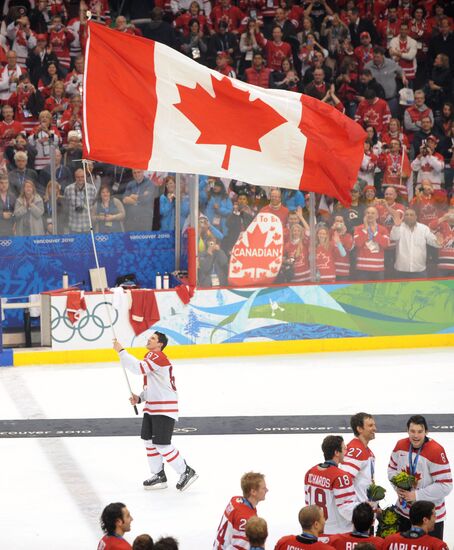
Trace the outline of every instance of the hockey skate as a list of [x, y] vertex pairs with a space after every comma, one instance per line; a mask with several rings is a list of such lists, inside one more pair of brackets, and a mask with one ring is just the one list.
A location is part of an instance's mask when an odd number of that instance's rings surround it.
[[161, 471], [143, 482], [143, 486], [145, 490], [154, 490], [163, 489], [167, 488], [167, 478], [163, 468]]
[[181, 475], [176, 487], [180, 491], [184, 491], [198, 479], [198, 474], [196, 474], [195, 470], [190, 467], [191, 466], [186, 465], [185, 472]]

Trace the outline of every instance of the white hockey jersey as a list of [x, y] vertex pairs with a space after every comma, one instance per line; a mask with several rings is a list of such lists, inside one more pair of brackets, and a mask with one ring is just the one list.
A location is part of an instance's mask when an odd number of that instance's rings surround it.
[[326, 521], [324, 531], [326, 535], [351, 532], [353, 530], [352, 517], [353, 510], [359, 502], [353, 484], [353, 480], [350, 474], [333, 465], [327, 465], [324, 464], [315, 466], [308, 471], [305, 476], [305, 501], [306, 505], [316, 505], [322, 508]]
[[367, 501], [367, 489], [373, 481], [375, 468], [375, 457], [372, 451], [362, 443], [361, 439], [355, 438], [347, 445], [347, 450], [344, 457], [344, 461], [339, 465], [341, 469], [347, 472], [352, 476], [354, 486], [357, 496], [360, 501]]
[[161, 352], [148, 352], [142, 361], [137, 359], [125, 350], [120, 352], [120, 360], [122, 365], [131, 372], [135, 374], [142, 374], [146, 379], [145, 390], [140, 394], [141, 400], [145, 401], [143, 411], [144, 413], [168, 416], [177, 420], [178, 418], [178, 396], [175, 383], [175, 379], [173, 375], [173, 367], [165, 354]]
[[[391, 455], [388, 467], [388, 479], [402, 471], [414, 474], [417, 480], [416, 493], [416, 500], [426, 500], [434, 503], [436, 510], [436, 521], [443, 521], [446, 515], [445, 498], [451, 491], [453, 486], [451, 470], [444, 448], [432, 439], [428, 439], [423, 445], [418, 456], [418, 450], [413, 449], [408, 437], [398, 441]], [[409, 507], [399, 499], [396, 505], [399, 513], [405, 517], [409, 517]]]
[[213, 546], [213, 550], [249, 550], [250, 545], [245, 534], [246, 523], [249, 518], [257, 515], [256, 509], [243, 497], [238, 496], [232, 498], [228, 504], [225, 510], [218, 528], [217, 534]]

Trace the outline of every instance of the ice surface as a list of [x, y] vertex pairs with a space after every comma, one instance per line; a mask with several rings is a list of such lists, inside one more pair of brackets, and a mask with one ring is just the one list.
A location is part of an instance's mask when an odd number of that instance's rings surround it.
[[[145, 531], [156, 537], [168, 534], [179, 538], [181, 550], [210, 549], [222, 513], [230, 497], [240, 493], [239, 480], [244, 471], [253, 470], [265, 473], [269, 492], [265, 502], [259, 504], [258, 513], [268, 521], [270, 534], [266, 548], [272, 549], [279, 536], [298, 532], [297, 512], [304, 505], [303, 480], [305, 471], [321, 459], [320, 445], [324, 435], [295, 433], [211, 436], [174, 436], [174, 443], [201, 477], [185, 494], [175, 490], [176, 474], [168, 467], [169, 489], [145, 493], [140, 484], [149, 475], [142, 443], [138, 437], [39, 439], [0, 439], [0, 477], [2, 548], [10, 550], [29, 548], [44, 550], [60, 545], [67, 550], [95, 549], [101, 534], [98, 518], [103, 506], [112, 501], [125, 501], [134, 518], [128, 540]], [[452, 413], [454, 352], [450, 349], [417, 350], [320, 354], [174, 361], [182, 416], [301, 415], [351, 414], [364, 409], [374, 414]], [[116, 363], [0, 369], [0, 419], [131, 417], [124, 375]], [[376, 481], [389, 488], [386, 503], [391, 504], [395, 498], [386, 478], [386, 468], [390, 452], [400, 434], [379, 433], [371, 446], [377, 458]], [[447, 500], [446, 542], [454, 546], [454, 496], [453, 492]], [[445, 448], [449, 457], [454, 461], [454, 433], [438, 433], [434, 436]], [[142, 382], [140, 377], [131, 377], [132, 388], [138, 392]]]

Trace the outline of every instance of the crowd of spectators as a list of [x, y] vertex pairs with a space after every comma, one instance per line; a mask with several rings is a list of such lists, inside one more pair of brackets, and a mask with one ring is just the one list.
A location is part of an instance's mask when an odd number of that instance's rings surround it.
[[[226, 284], [229, 255], [237, 239], [261, 209], [278, 215], [284, 226], [284, 264], [276, 282], [304, 282], [309, 280], [309, 239], [316, 239], [317, 280], [328, 282], [339, 280], [452, 275], [454, 268], [454, 211], [452, 205], [454, 122], [453, 93], [454, 42], [452, 5], [448, 1], [392, 0], [369, 1], [335, 0], [216, 0], [158, 0], [151, 11], [147, 2], [123, 2], [124, 14], [117, 15], [118, 3], [96, 0], [84, 2], [41, 0], [33, 4], [26, 0], [6, 2], [0, 28], [0, 235], [33, 235], [88, 232], [89, 222], [85, 186], [96, 232], [173, 229], [175, 224], [175, 175], [159, 175], [98, 163], [90, 166], [93, 176], [87, 184], [81, 167], [83, 51], [87, 36], [87, 8], [98, 22], [123, 32], [157, 40], [222, 73], [262, 87], [302, 92], [329, 103], [362, 125], [368, 133], [351, 207], [344, 207], [326, 196], [316, 196], [317, 228], [310, 234], [305, 193], [277, 188], [262, 189], [240, 182], [200, 177], [199, 285], [208, 286]], [[181, 199], [181, 227], [186, 224], [190, 207], [186, 194]], [[50, 150], [56, 149], [56, 181], [51, 183]]]
[[426, 178], [416, 185], [416, 195], [410, 200], [403, 200], [394, 186], [386, 186], [381, 199], [374, 185], [357, 183], [352, 191], [351, 206], [344, 206], [323, 196], [316, 196], [315, 209], [317, 221], [313, 234], [309, 225], [309, 196], [300, 191], [276, 188], [271, 188], [268, 195], [262, 188], [232, 181], [226, 186], [219, 178], [208, 178], [200, 182], [199, 244], [199, 286], [227, 285], [229, 257], [238, 238], [259, 212], [271, 212], [281, 219], [283, 230], [283, 264], [275, 283], [302, 283], [311, 281], [310, 251], [311, 239], [315, 240], [315, 281], [325, 283], [352, 280], [374, 280], [437, 277], [451, 277], [454, 273], [454, 203], [442, 189], [438, 189]]

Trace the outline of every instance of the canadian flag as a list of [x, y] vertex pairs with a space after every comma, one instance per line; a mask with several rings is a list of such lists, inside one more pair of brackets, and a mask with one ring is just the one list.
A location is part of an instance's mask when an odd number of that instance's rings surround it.
[[335, 197], [347, 204], [350, 200], [350, 188], [354, 185], [363, 155], [363, 144], [366, 134], [359, 125], [332, 107], [313, 98], [292, 92], [259, 88], [222, 75], [159, 43], [124, 33], [119, 33], [89, 21], [84, 80], [84, 156], [91, 159], [137, 169], [205, 174], [234, 179], [262, 186], [275, 186], [313, 191]]

